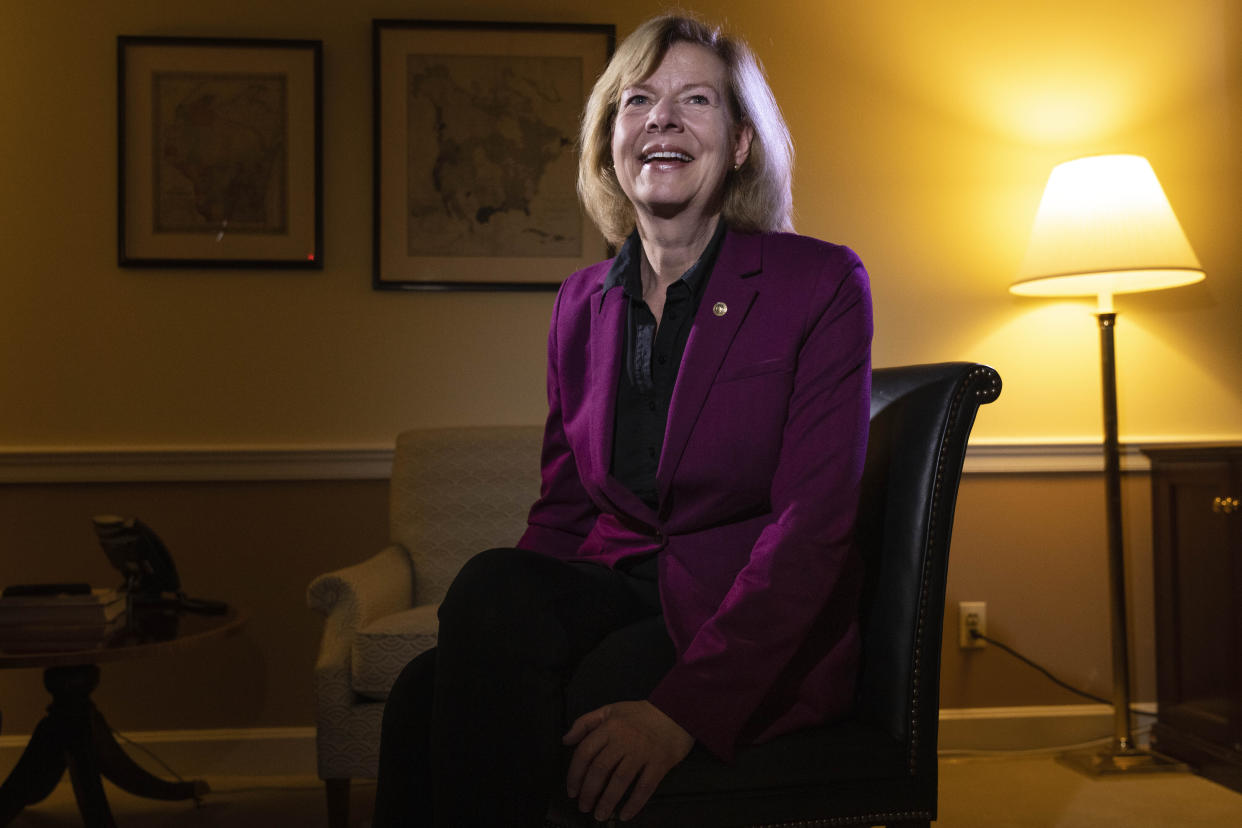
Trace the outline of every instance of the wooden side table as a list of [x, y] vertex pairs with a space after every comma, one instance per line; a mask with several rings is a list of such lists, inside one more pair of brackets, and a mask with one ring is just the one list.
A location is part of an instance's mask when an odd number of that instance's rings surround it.
[[33, 641], [16, 652], [0, 651], [0, 668], [44, 667], [44, 683], [52, 698], [47, 714], [37, 725], [24, 752], [0, 789], [0, 826], [8, 825], [26, 806], [42, 801], [52, 792], [68, 768], [85, 828], [114, 828], [115, 824], [103, 789], [101, 776], [134, 795], [163, 800], [197, 799], [209, 790], [204, 780], [174, 783], [155, 777], [132, 760], [117, 743], [109, 726], [89, 697], [100, 681], [100, 663], [176, 653], [207, 639], [233, 633], [243, 625], [244, 615], [232, 609], [222, 615], [206, 616], [167, 610], [148, 610], [135, 613], [127, 627], [107, 643], [95, 649], [78, 651], [40, 650]]
[[1242, 446], [1197, 446], [1144, 450], [1151, 459], [1153, 500], [1158, 719], [1151, 736], [1159, 752], [1183, 760], [1200, 774], [1242, 792], [1242, 507]]

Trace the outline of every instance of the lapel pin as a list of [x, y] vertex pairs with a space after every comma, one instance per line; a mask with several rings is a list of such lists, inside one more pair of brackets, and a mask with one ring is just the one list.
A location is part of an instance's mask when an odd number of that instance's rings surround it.
[[723, 302], [717, 302], [713, 305], [712, 310], [713, 314], [718, 317], [722, 317], [727, 313], [728, 309], [727, 304]]

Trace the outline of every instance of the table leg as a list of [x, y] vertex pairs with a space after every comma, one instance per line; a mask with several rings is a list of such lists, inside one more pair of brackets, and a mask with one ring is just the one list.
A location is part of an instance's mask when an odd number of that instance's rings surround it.
[[152, 775], [132, 760], [115, 740], [105, 720], [90, 700], [90, 695], [98, 684], [100, 672], [96, 664], [47, 668], [44, 674], [44, 682], [53, 699], [47, 714], [35, 729], [25, 750], [0, 790], [0, 826], [8, 825], [24, 808], [43, 800], [52, 792], [68, 767], [76, 800], [86, 828], [114, 828], [115, 824], [102, 783], [101, 774], [125, 790], [144, 797], [167, 800], [197, 799], [209, 790], [203, 781], [171, 783]]
[[75, 797], [85, 828], [115, 828], [115, 822], [110, 810], [101, 779], [97, 760], [89, 740], [89, 734], [78, 734], [79, 738], [75, 739], [68, 751], [68, 767]]
[[63, 734], [49, 715], [39, 722], [21, 756], [0, 789], [0, 826], [6, 825], [27, 806], [41, 801], [51, 794], [64, 773], [66, 766]]
[[86, 828], [114, 828], [115, 824], [103, 788], [91, 733], [93, 706], [89, 696], [98, 685], [100, 670], [95, 664], [47, 668], [43, 681], [54, 699], [48, 711], [49, 717], [55, 721], [62, 735], [61, 744], [63, 760], [68, 767], [76, 800]]

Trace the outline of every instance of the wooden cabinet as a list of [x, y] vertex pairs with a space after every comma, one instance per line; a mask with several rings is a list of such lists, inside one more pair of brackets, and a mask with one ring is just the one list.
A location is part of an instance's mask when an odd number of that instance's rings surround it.
[[1201, 774], [1242, 792], [1242, 505], [1242, 446], [1146, 449], [1152, 465], [1158, 715], [1152, 738], [1157, 751], [1183, 760]]

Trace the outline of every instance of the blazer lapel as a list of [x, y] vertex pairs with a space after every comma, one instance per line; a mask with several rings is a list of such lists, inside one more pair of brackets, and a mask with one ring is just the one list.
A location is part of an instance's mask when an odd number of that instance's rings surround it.
[[730, 230], [725, 239], [696, 315], [692, 332], [687, 342], [670, 405], [665, 435], [657, 472], [657, 483], [663, 504], [670, 483], [719, 368], [738, 330], [744, 321], [758, 291], [756, 280], [749, 278], [762, 271], [762, 235], [737, 235]]
[[649, 527], [656, 524], [656, 513], [610, 473], [615, 425], [617, 389], [624, 346], [623, 333], [627, 317], [627, 301], [619, 285], [601, 297], [599, 293], [592, 295], [592, 307], [587, 401], [590, 411], [590, 427], [589, 447], [591, 470], [579, 470], [598, 484], [597, 494], [611, 501], [614, 512], [637, 520]]
[[592, 304], [587, 399], [590, 410], [590, 460], [594, 473], [588, 475], [600, 481], [607, 479], [610, 468], [621, 352], [623, 348], [622, 332], [626, 316], [623, 290], [618, 286], [601, 295], [602, 291], [592, 294]]

